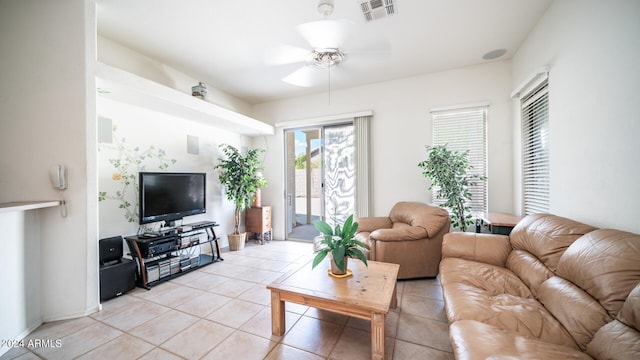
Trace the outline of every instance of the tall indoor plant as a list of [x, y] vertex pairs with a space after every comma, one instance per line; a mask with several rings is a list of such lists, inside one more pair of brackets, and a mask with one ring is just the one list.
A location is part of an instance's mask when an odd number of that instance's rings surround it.
[[249, 207], [254, 199], [257, 189], [267, 186], [266, 180], [258, 173], [263, 169], [259, 155], [265, 151], [264, 149], [251, 149], [244, 155], [236, 148], [227, 144], [221, 144], [220, 147], [225, 156], [218, 158], [219, 163], [213, 168], [218, 170], [220, 183], [225, 188], [227, 199], [235, 204], [235, 223], [233, 233], [229, 235], [229, 245], [231, 250], [237, 250], [243, 247], [247, 233], [240, 233], [239, 229], [242, 212]]
[[435, 190], [434, 198], [444, 199], [445, 201], [441, 206], [448, 209], [451, 217], [452, 226], [459, 229], [463, 232], [467, 230], [467, 226], [474, 223], [473, 217], [469, 203], [472, 198], [471, 194], [468, 190], [469, 186], [475, 186], [478, 181], [485, 181], [487, 178], [476, 174], [468, 174], [468, 171], [473, 168], [469, 162], [468, 155], [468, 151], [462, 152], [447, 149], [446, 145], [438, 145], [434, 146], [426, 146], [428, 154], [427, 160], [421, 162], [417, 165], [424, 170], [422, 174], [432, 181], [428, 190]]

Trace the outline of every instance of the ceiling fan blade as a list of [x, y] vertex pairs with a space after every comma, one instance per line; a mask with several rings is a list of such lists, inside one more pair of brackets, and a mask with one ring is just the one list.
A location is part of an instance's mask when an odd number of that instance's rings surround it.
[[282, 45], [275, 47], [268, 50], [265, 55], [265, 64], [270, 66], [277, 65], [293, 64], [294, 63], [307, 61], [310, 55], [310, 50], [303, 48], [295, 46], [289, 45]]
[[353, 23], [346, 20], [321, 20], [319, 21], [309, 22], [297, 26], [297, 28], [300, 33], [311, 46], [316, 49], [323, 49], [340, 48], [344, 43], [350, 34]]
[[295, 71], [282, 79], [285, 82], [295, 86], [304, 87], [310, 87], [316, 84], [318, 80], [320, 73], [319, 69], [313, 66], [307, 65], [309, 66], [304, 66]]

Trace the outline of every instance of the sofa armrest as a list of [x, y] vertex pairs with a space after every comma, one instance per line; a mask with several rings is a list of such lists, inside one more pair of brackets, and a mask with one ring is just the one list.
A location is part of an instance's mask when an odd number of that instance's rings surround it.
[[465, 232], [455, 232], [444, 235], [442, 251], [442, 258], [459, 258], [467, 260], [476, 261], [498, 266], [504, 267], [508, 256], [512, 249], [508, 236], [504, 235], [486, 234], [481, 234]]
[[423, 239], [428, 237], [428, 233], [424, 228], [416, 226], [409, 226], [405, 227], [386, 229], [380, 229], [373, 231], [370, 235], [371, 240], [384, 241], [397, 241], [418, 240]]
[[358, 222], [358, 227], [357, 232], [373, 232], [374, 230], [381, 229], [392, 228], [392, 223], [389, 217], [363, 217], [355, 220]]

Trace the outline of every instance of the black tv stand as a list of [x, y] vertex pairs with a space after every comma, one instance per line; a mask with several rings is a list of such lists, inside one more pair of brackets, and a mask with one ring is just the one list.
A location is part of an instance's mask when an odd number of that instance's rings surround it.
[[[131, 255], [136, 262], [138, 273], [138, 286], [148, 289], [158, 284], [215, 262], [224, 260], [221, 256], [217, 237], [213, 228], [220, 225], [214, 222], [202, 222], [191, 224], [183, 224], [184, 228], [189, 229], [180, 233], [173, 231], [164, 235], [150, 236], [146, 234], [129, 236], [125, 237]], [[210, 245], [211, 255], [202, 253], [199, 247], [206, 243]], [[197, 249], [198, 255], [193, 253]]]

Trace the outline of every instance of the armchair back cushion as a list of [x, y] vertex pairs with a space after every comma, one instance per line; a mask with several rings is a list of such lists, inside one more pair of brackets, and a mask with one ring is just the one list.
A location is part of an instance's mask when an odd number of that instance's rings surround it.
[[368, 246], [370, 260], [400, 264], [398, 279], [404, 279], [437, 276], [441, 254], [442, 241], [444, 234], [449, 232], [450, 220], [447, 211], [442, 208], [418, 202], [398, 202], [391, 210], [388, 217], [366, 217], [358, 219], [359, 226], [356, 238]]
[[402, 225], [400, 224], [405, 224], [414, 227], [420, 227], [426, 230], [426, 237], [432, 237], [438, 233], [445, 224], [449, 223], [449, 216], [446, 210], [442, 208], [417, 202], [398, 202], [390, 211], [389, 217], [395, 228]]

